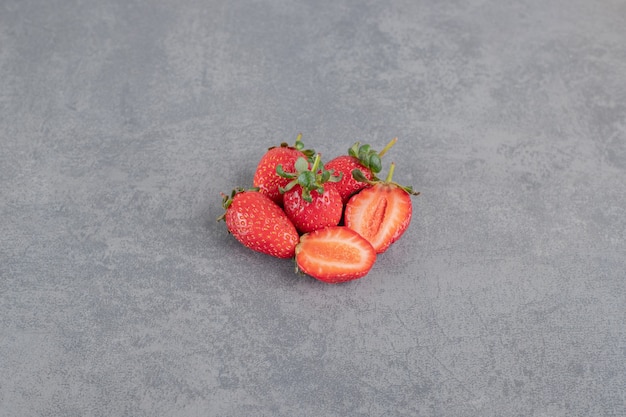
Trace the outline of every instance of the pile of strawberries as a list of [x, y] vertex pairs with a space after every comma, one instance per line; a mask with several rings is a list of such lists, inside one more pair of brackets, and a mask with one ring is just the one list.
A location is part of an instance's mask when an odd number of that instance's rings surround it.
[[258, 164], [251, 189], [236, 188], [230, 195], [222, 194], [225, 213], [217, 220], [225, 220], [228, 230], [237, 240], [250, 249], [280, 258], [295, 258], [298, 270], [326, 283], [339, 283], [363, 277], [370, 271], [378, 254], [382, 253], [406, 231], [412, 216], [411, 195], [419, 195], [411, 187], [402, 186], [392, 181], [395, 164], [391, 163], [386, 180], [381, 180], [376, 176], [382, 169], [381, 157], [396, 143], [397, 137], [378, 153], [368, 145], [354, 144], [347, 154], [322, 164], [320, 155], [311, 150], [305, 150], [299, 134], [293, 147], [283, 142], [279, 147], [269, 148]]

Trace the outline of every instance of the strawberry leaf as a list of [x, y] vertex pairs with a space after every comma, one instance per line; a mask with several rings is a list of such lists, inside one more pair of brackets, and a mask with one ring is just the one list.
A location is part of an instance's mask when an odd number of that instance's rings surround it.
[[382, 167], [382, 163], [381, 159], [378, 154], [374, 153], [369, 155], [368, 166], [373, 173], [377, 173], [381, 171]]
[[285, 172], [282, 166], [282, 164], [278, 164], [280, 165], [277, 165], [276, 170], [277, 175], [284, 178], [291, 179], [295, 178], [295, 174]]
[[305, 171], [308, 169], [309, 165], [308, 161], [304, 158], [301, 157], [297, 159], [295, 163], [295, 168], [298, 173]]
[[395, 138], [388, 143], [382, 151], [378, 152], [370, 147], [368, 144], [362, 145], [357, 141], [348, 151], [348, 155], [358, 159], [360, 164], [369, 169], [374, 175], [380, 172], [382, 168], [382, 163], [381, 158], [396, 142], [398, 138]]

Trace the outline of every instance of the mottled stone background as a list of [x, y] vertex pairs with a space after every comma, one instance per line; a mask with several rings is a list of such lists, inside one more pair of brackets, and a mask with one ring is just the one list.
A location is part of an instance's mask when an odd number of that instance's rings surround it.
[[[280, 0], [0, 0], [0, 416], [537, 416], [625, 416], [626, 405], [626, 2], [619, 0], [434, 1]], [[328, 158], [343, 153], [357, 139], [379, 149], [396, 135], [400, 140], [384, 159], [397, 162], [396, 179], [423, 192], [414, 201], [414, 219], [403, 239], [380, 257], [369, 275], [358, 281], [333, 287], [294, 273], [294, 262], [269, 258], [240, 246], [215, 219], [222, 213], [220, 192], [250, 185], [256, 163], [267, 146], [293, 140], [301, 131], [305, 142]]]

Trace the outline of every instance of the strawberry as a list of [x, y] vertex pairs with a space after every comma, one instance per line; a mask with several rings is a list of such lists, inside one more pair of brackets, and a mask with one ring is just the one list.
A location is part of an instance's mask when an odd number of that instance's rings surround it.
[[279, 258], [292, 258], [295, 254], [295, 247], [299, 240], [299, 235], [293, 225], [279, 206], [264, 194], [254, 189], [246, 191], [237, 187], [230, 196], [222, 194], [225, 213], [217, 219], [224, 220], [229, 232], [247, 248]]
[[319, 169], [321, 163], [319, 153], [314, 160], [313, 166], [309, 169], [307, 161], [303, 158], [299, 158], [295, 165], [296, 174], [285, 173], [280, 165], [276, 169], [280, 176], [291, 181], [280, 191], [284, 193], [284, 210], [287, 216], [293, 223], [299, 232], [306, 233], [329, 226], [335, 226], [340, 222], [343, 210], [342, 200], [337, 190], [327, 185], [341, 178], [337, 176], [333, 176], [331, 171], [325, 170], [323, 166]]
[[262, 193], [266, 195], [276, 203], [282, 206], [283, 197], [278, 188], [284, 187], [288, 184], [290, 180], [277, 175], [276, 169], [279, 164], [287, 172], [295, 172], [295, 163], [297, 159], [302, 157], [306, 159], [311, 158], [314, 153], [314, 150], [303, 150], [304, 146], [301, 140], [302, 135], [300, 133], [297, 138], [294, 146], [290, 146], [286, 143], [281, 143], [280, 147], [272, 147], [263, 155], [258, 164], [253, 179], [253, 185]]
[[370, 242], [377, 253], [383, 253], [394, 242], [398, 240], [408, 227], [412, 216], [412, 204], [410, 195], [419, 195], [410, 187], [405, 187], [391, 181], [395, 167], [392, 163], [386, 180], [373, 182], [369, 181], [356, 171], [354, 173], [357, 178], [366, 182], [372, 186], [351, 197], [345, 208], [344, 221], [346, 226], [360, 234]]
[[344, 226], [335, 226], [317, 230], [302, 236], [299, 243], [296, 247], [296, 262], [299, 270], [321, 281], [334, 284], [356, 279], [365, 276], [371, 269], [376, 259], [376, 252], [370, 243], [356, 232]]
[[341, 219], [343, 208], [341, 197], [335, 188], [327, 187], [321, 192], [316, 189], [310, 191], [311, 201], [307, 201], [302, 196], [304, 192], [301, 186], [298, 185], [284, 195], [284, 211], [300, 233], [305, 233], [320, 229], [325, 227], [338, 225]]
[[361, 171], [366, 179], [370, 181], [376, 180], [376, 174], [382, 169], [381, 158], [396, 142], [397, 138], [392, 139], [381, 152], [377, 152], [368, 145], [361, 145], [358, 141], [349, 149], [348, 154], [337, 157], [325, 164], [325, 168], [334, 172], [343, 174], [342, 179], [333, 185], [339, 192], [342, 198], [343, 203], [346, 204], [350, 197], [357, 192], [370, 185], [366, 182], [358, 181], [352, 174], [353, 170], [357, 169]]

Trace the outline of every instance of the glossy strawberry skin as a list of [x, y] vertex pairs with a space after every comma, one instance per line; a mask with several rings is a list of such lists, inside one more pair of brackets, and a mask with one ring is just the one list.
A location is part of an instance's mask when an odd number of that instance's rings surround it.
[[237, 240], [250, 249], [279, 258], [292, 258], [295, 254], [295, 247], [299, 241], [299, 235], [293, 225], [279, 206], [264, 194], [254, 191], [245, 191], [236, 193], [226, 211], [224, 217], [228, 230]]
[[291, 180], [278, 176], [276, 169], [280, 164], [285, 172], [295, 172], [295, 162], [300, 157], [307, 157], [304, 153], [297, 149], [287, 146], [281, 146], [268, 149], [259, 162], [254, 175], [253, 182], [254, 187], [258, 187], [260, 192], [264, 194], [277, 204], [282, 205], [283, 197], [278, 188], [285, 187]]
[[363, 190], [351, 198], [346, 206], [344, 217], [345, 225], [360, 234], [369, 241], [378, 253], [385, 253], [389, 246], [400, 238], [409, 226], [412, 216], [412, 204], [410, 194], [392, 183], [376, 183], [371, 187]]
[[331, 284], [340, 283], [361, 278], [368, 274], [376, 260], [376, 252], [369, 242], [353, 230], [343, 226], [335, 226], [321, 229], [303, 235], [296, 249], [296, 260], [299, 270], [321, 281]]
[[343, 204], [346, 204], [351, 196], [361, 190], [370, 186], [370, 185], [365, 182], [360, 182], [353, 178], [352, 173], [353, 169], [359, 169], [369, 181], [375, 177], [370, 169], [362, 165], [356, 157], [348, 155], [344, 155], [335, 158], [324, 165], [326, 170], [333, 170], [333, 175], [339, 175], [341, 172], [341, 181], [330, 184], [339, 191]]
[[342, 216], [343, 208], [341, 197], [336, 189], [325, 183], [323, 194], [315, 190], [310, 191], [312, 202], [305, 201], [302, 195], [302, 189], [300, 185], [295, 186], [284, 194], [284, 210], [287, 216], [295, 226], [300, 233], [307, 233], [330, 226], [336, 226], [340, 221]]

